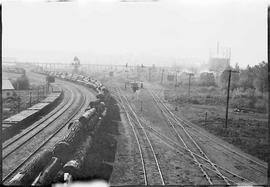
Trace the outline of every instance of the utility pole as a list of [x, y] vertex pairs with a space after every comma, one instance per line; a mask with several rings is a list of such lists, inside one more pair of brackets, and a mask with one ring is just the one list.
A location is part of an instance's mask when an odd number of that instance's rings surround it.
[[45, 95], [45, 85], [43, 85], [42, 89], [43, 87], [43, 98]]
[[37, 93], [37, 100], [39, 103], [39, 88], [38, 86]]
[[149, 67], [149, 81], [151, 81], [151, 67]]
[[189, 85], [188, 92], [188, 96], [190, 96], [190, 81], [191, 83], [190, 79], [191, 81], [191, 76], [195, 75], [192, 73], [188, 73], [189, 77]]
[[239, 71], [231, 70], [225, 70], [229, 72], [228, 86], [227, 91], [227, 100], [226, 107], [225, 122], [225, 128], [227, 128], [228, 122], [228, 114], [229, 100], [230, 87], [231, 75], [232, 72], [237, 73], [239, 73]]
[[161, 84], [163, 83], [163, 81], [164, 69], [162, 69]]
[[176, 79], [175, 84], [175, 89], [176, 91], [177, 84], [177, 80], [178, 82], [177, 77], [179, 71], [177, 69], [175, 77], [176, 77], [175, 81]]
[[31, 90], [30, 93], [30, 99], [29, 104], [31, 108], [31, 106], [32, 94]]
[[18, 114], [20, 111], [20, 104], [21, 100], [19, 96], [18, 101]]

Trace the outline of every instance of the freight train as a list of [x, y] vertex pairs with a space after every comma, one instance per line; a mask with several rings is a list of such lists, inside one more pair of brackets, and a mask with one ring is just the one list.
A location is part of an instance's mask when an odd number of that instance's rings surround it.
[[107, 112], [107, 108], [106, 104], [110, 98], [110, 94], [107, 88], [100, 82], [90, 77], [80, 75], [57, 72], [41, 71], [43, 72], [37, 72], [47, 75], [74, 82], [85, 86], [91, 88], [97, 92], [96, 100], [90, 102], [89, 105], [85, 111], [79, 118], [68, 125], [69, 130], [62, 140], [57, 143], [52, 150], [47, 150], [42, 153], [40, 153], [32, 163], [12, 179], [9, 184], [20, 185], [45, 185], [50, 184], [54, 180], [58, 173], [62, 173], [62, 179], [66, 178], [66, 176], [70, 176], [75, 177], [80, 175], [80, 170], [84, 162], [85, 157], [91, 146], [92, 141], [92, 137], [105, 116]]

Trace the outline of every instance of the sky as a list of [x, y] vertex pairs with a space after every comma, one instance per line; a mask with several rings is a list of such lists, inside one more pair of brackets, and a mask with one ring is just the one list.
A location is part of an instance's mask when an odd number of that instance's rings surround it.
[[267, 61], [267, 11], [268, 1], [264, 0], [163, 0], [152, 2], [120, 2], [120, 0], [79, 0], [71, 2], [61, 3], [11, 0], [2, 2], [2, 18], [3, 28], [2, 52], [4, 59], [15, 59], [19, 61], [54, 62], [70, 63], [76, 55], [82, 63], [125, 64], [145, 64], [170, 65], [174, 63], [202, 63], [208, 61], [210, 49], [215, 51], [219, 42], [220, 49], [224, 47], [231, 48], [231, 65], [238, 63], [242, 68], [248, 65], [255, 65], [262, 61]]

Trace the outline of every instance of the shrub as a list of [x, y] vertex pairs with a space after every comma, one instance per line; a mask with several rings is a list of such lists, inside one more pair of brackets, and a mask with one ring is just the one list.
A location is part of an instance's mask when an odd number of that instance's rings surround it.
[[215, 81], [214, 74], [212, 73], [204, 72], [200, 74], [200, 79], [199, 84], [203, 86], [211, 86], [213, 85], [214, 87], [215, 83]]
[[211, 92], [217, 92], [217, 90], [215, 86], [210, 86], [209, 88], [208, 86], [208, 91]]
[[261, 111], [266, 111], [266, 102], [262, 99], [257, 99], [256, 103], [255, 104], [255, 108], [260, 110]]
[[231, 106], [241, 108], [253, 108], [254, 106], [254, 100], [249, 98], [240, 97], [238, 96], [239, 97], [234, 97], [231, 102], [230, 101]]
[[25, 75], [21, 75], [23, 76], [19, 77], [15, 80], [11, 80], [11, 82], [14, 88], [20, 90], [25, 90], [29, 89], [29, 85], [30, 86], [28, 77]]
[[199, 91], [202, 93], [207, 93], [208, 92], [208, 88], [206, 87], [201, 87]]

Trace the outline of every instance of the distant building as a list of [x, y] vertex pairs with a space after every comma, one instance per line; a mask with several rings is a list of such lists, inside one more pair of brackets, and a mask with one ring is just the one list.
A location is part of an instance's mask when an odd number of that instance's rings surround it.
[[13, 86], [10, 81], [6, 79], [2, 79], [2, 98], [5, 99], [9, 97], [13, 97], [15, 94], [15, 90]]
[[230, 48], [226, 48], [222, 47], [220, 49], [219, 43], [217, 43], [217, 47], [216, 51], [214, 50], [210, 50], [210, 56], [208, 64], [209, 66], [209, 71], [212, 71], [215, 75], [216, 77], [220, 75], [223, 71], [229, 67], [230, 67], [231, 50]]
[[209, 70], [212, 71], [217, 72], [215, 73], [220, 73], [224, 71], [224, 70], [230, 66], [230, 59], [228, 58], [210, 58], [209, 61]]

